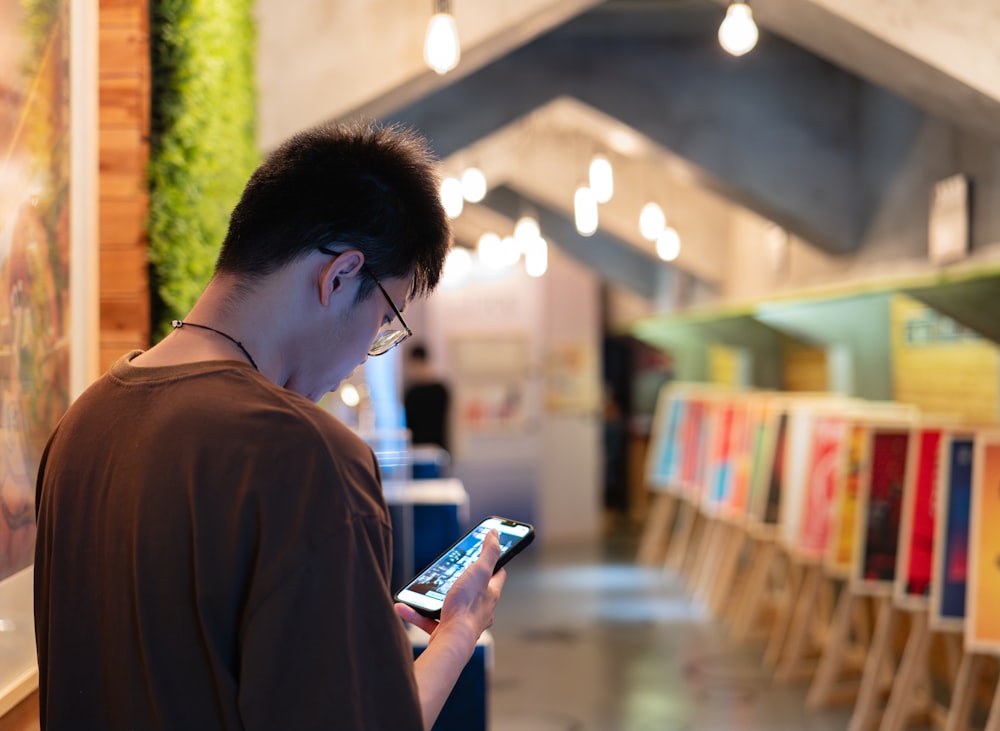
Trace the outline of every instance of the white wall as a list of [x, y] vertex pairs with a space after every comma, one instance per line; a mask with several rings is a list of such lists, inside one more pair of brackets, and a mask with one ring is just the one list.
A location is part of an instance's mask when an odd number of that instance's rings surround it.
[[[470, 519], [494, 512], [535, 523], [539, 541], [560, 542], [593, 537], [600, 526], [603, 463], [599, 414], [601, 333], [599, 283], [596, 276], [550, 247], [549, 271], [538, 280], [527, 276], [520, 265], [500, 273], [476, 269], [468, 282], [460, 288], [441, 287], [422, 305], [414, 306], [415, 339], [427, 343], [434, 366], [448, 379], [453, 390], [453, 474], [463, 481], [470, 496]], [[469, 393], [508, 383], [523, 397], [521, 415], [510, 424], [495, 423], [493, 429], [472, 430], [461, 411]], [[524, 343], [525, 369], [516, 374], [497, 358], [495, 375], [476, 375], [458, 356], [463, 343], [478, 338], [486, 338], [484, 349], [518, 339]], [[548, 394], [560, 395], [563, 408], [554, 413], [546, 406]], [[557, 365], [576, 355], [576, 366], [564, 370]], [[491, 366], [473, 361], [472, 369]]]

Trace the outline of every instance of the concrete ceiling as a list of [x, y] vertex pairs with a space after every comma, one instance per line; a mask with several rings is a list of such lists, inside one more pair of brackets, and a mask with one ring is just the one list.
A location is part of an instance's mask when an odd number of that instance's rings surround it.
[[[776, 225], [825, 259], [842, 260], [863, 248], [892, 176], [905, 158], [927, 115], [935, 115], [988, 140], [1000, 141], [1000, 11], [992, 0], [751, 0], [762, 34], [758, 48], [738, 60], [721, 51], [715, 37], [726, 3], [709, 0], [508, 0], [504, 4], [452, 0], [463, 44], [463, 63], [444, 78], [424, 68], [420, 46], [432, 3], [385, 0], [352, 3], [300, 0], [293, 14], [279, 0], [258, 0], [261, 143], [265, 150], [303, 126], [326, 120], [370, 116], [413, 124], [430, 138], [448, 175], [474, 163], [483, 169], [493, 192], [480, 206], [470, 206], [454, 224], [457, 241], [471, 245], [485, 229], [505, 233], [522, 210], [538, 211], [549, 239], [605, 277], [653, 302], [684, 306], [677, 293], [723, 291], [733, 282], [726, 252], [750, 215], [762, 230]], [[587, 240], [572, 229], [572, 198], [592, 153], [609, 155], [615, 170], [616, 197], [601, 207], [600, 235]], [[647, 200], [658, 200], [685, 242], [680, 258], [672, 265], [661, 263], [637, 229], [638, 212]]]

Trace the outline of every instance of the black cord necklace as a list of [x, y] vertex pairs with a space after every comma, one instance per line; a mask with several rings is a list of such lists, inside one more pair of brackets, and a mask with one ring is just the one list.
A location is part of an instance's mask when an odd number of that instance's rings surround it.
[[249, 361], [252, 366], [259, 372], [259, 368], [251, 355], [241, 342], [237, 340], [228, 334], [222, 331], [212, 327], [200, 324], [175, 319], [171, 321], [172, 328], [179, 329], [184, 326], [194, 327], [215, 333], [227, 339], [233, 343], [239, 348]]

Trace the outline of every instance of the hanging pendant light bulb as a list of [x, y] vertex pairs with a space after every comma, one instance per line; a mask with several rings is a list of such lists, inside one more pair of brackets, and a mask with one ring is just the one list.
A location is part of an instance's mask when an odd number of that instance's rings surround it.
[[447, 253], [441, 279], [442, 286], [446, 288], [453, 288], [462, 286], [466, 281], [472, 269], [472, 258], [468, 249], [460, 247], [454, 247]]
[[522, 247], [522, 249], [532, 241], [540, 236], [540, 228], [538, 222], [533, 216], [526, 214], [519, 219], [515, 225], [514, 232], [514, 236], [517, 241]]
[[447, 216], [451, 219], [457, 218], [462, 212], [464, 204], [461, 182], [457, 179], [452, 177], [448, 177], [441, 182], [440, 189], [440, 196], [443, 207]]
[[477, 244], [477, 254], [480, 262], [486, 266], [493, 269], [498, 269], [504, 266], [503, 243], [499, 235], [493, 232], [485, 232], [480, 237]]
[[613, 197], [613, 170], [611, 164], [608, 159], [601, 155], [595, 155], [591, 161], [589, 171], [589, 182], [598, 203], [607, 203]]
[[525, 270], [528, 275], [532, 277], [540, 277], [546, 272], [548, 261], [548, 249], [546, 240], [540, 236], [537, 236], [527, 244], [524, 249], [525, 263]]
[[718, 36], [721, 46], [729, 53], [735, 56], [741, 56], [753, 49], [757, 42], [759, 34], [751, 9], [744, 0], [735, 0], [728, 8], [725, 18], [719, 27]]
[[597, 201], [592, 190], [586, 186], [581, 186], [576, 191], [574, 198], [574, 211], [576, 228], [582, 236], [591, 236], [596, 232], [598, 225], [598, 214]]
[[650, 202], [645, 205], [641, 211], [639, 219], [639, 225], [640, 231], [643, 237], [651, 241], [655, 241], [663, 231], [666, 223], [665, 216], [661, 207], [656, 202]]
[[656, 240], [656, 250], [659, 257], [665, 261], [673, 261], [679, 256], [681, 244], [679, 235], [673, 227], [666, 226]]
[[461, 180], [463, 194], [466, 200], [473, 203], [477, 203], [481, 201], [485, 198], [487, 191], [487, 182], [484, 174], [478, 167], [469, 167], [462, 173]]
[[429, 67], [439, 74], [443, 75], [457, 66], [461, 55], [460, 43], [455, 20], [451, 13], [449, 0], [435, 0], [435, 11], [428, 24], [424, 47], [424, 58]]

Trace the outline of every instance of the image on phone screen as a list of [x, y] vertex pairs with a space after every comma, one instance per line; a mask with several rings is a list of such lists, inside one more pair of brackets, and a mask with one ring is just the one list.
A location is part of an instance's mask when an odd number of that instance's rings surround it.
[[496, 569], [501, 567], [533, 539], [533, 528], [528, 524], [491, 516], [480, 523], [419, 574], [397, 594], [396, 599], [413, 607], [423, 614], [437, 617], [448, 592], [467, 567], [477, 560], [481, 552], [482, 542], [489, 531], [494, 529], [498, 531], [501, 554]]

